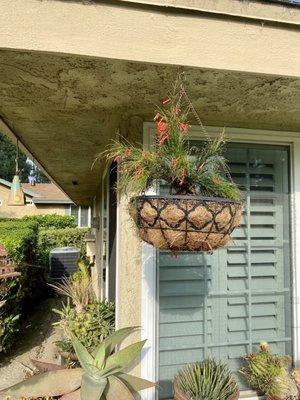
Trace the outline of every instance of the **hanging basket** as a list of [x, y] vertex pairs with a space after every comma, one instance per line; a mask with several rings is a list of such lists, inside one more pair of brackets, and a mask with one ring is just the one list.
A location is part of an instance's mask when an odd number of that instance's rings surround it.
[[161, 196], [155, 195], [149, 196], [145, 195], [132, 198], [130, 202], [129, 211], [138, 228], [141, 239], [157, 248], [162, 250], [185, 251], [211, 251], [223, 247], [231, 240], [230, 235], [235, 228], [240, 225], [243, 207], [241, 202], [220, 198], [210, 198], [194, 196], [182, 196], [176, 195]]

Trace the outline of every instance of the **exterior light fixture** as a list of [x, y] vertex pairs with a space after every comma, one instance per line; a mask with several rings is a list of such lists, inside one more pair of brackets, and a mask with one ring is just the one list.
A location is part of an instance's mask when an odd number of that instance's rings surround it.
[[19, 166], [18, 164], [19, 154], [18, 139], [17, 141], [17, 152], [15, 161], [16, 163], [16, 171], [13, 180], [7, 204], [10, 206], [21, 206], [25, 205], [25, 198], [23, 190], [21, 184], [19, 173]]

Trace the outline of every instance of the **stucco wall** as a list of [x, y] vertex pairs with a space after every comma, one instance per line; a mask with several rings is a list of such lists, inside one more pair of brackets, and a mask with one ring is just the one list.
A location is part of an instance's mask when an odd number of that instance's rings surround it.
[[[117, 271], [116, 294], [116, 324], [117, 328], [128, 327], [128, 326], [137, 327], [141, 325], [141, 268], [142, 244], [136, 233], [136, 228], [128, 213], [128, 198], [124, 197], [118, 201], [118, 215], [117, 238], [118, 242], [117, 255]], [[95, 252], [96, 258], [93, 274], [94, 278], [94, 288], [99, 297], [103, 297], [103, 293], [98, 292], [102, 285], [102, 270], [103, 266], [102, 259], [103, 244], [102, 239], [103, 228], [102, 223], [102, 185], [100, 182], [98, 193], [94, 201], [93, 216], [100, 217], [100, 228], [93, 230], [96, 238]], [[122, 122], [119, 127], [119, 131], [122, 136], [134, 142], [142, 141], [143, 127], [143, 120], [138, 117], [134, 117]], [[123, 346], [139, 340], [141, 336], [140, 331], [137, 331], [124, 341]], [[140, 366], [138, 361], [131, 371], [136, 375], [140, 375]]]
[[[181, 12], [183, 11], [172, 12], [166, 7], [145, 7], [118, 3], [114, 4], [65, 1], [52, 1], [26, 0], [26, 8], [21, 0], [0, 0], [0, 48], [22, 49], [63, 53], [79, 54], [98, 57], [209, 68], [293, 76], [300, 76], [300, 59], [296, 56], [300, 48], [298, 27], [300, 12], [298, 7], [285, 12], [283, 7], [281, 15], [285, 15], [286, 24], [267, 22], [268, 15], [278, 20], [279, 11], [274, 16], [273, 7], [262, 3], [259, 8], [264, 11], [263, 16], [254, 21], [245, 19], [247, 4], [244, 8], [244, 16], [240, 10], [240, 2], [232, 0], [230, 12], [236, 8], [239, 18], [231, 18], [221, 14], [215, 17], [197, 11]], [[287, 14], [292, 14], [294, 18], [289, 18]]]
[[66, 215], [66, 205], [52, 205], [40, 204], [36, 205], [36, 204], [20, 206], [9, 206], [7, 205], [9, 193], [9, 189], [3, 186], [0, 186], [0, 200], [2, 200], [2, 204], [0, 207], [0, 217], [13, 218], [20, 218], [26, 215], [51, 214]]

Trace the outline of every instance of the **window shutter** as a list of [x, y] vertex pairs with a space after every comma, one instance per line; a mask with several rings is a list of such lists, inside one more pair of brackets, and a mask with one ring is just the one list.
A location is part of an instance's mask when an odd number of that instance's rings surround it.
[[288, 149], [280, 146], [263, 146], [232, 144], [227, 154], [233, 179], [242, 186], [246, 205], [242, 225], [234, 233], [234, 241], [233, 245], [215, 252], [211, 255], [196, 253], [182, 253], [176, 258], [165, 252], [159, 253], [159, 357], [160, 399], [172, 398], [172, 380], [176, 372], [185, 364], [211, 357], [224, 361], [237, 375], [242, 389], [248, 387], [238, 372], [242, 365], [242, 355], [256, 349], [260, 341], [269, 341], [272, 351], [281, 354], [291, 353], [290, 256], [289, 221]]

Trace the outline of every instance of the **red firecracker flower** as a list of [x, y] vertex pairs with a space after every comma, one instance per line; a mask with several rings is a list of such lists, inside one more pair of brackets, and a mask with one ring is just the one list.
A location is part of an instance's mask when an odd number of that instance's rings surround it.
[[181, 132], [187, 133], [189, 129], [190, 125], [186, 123], [180, 123], [180, 126], [179, 127]]
[[168, 127], [167, 123], [166, 123], [162, 121], [161, 121], [157, 123], [157, 130], [159, 134], [167, 132]]
[[167, 105], [170, 104], [171, 100], [172, 99], [168, 98], [163, 101], [163, 105]]
[[156, 121], [160, 118], [161, 118], [161, 117], [160, 113], [158, 113], [154, 116], [153, 120]]

